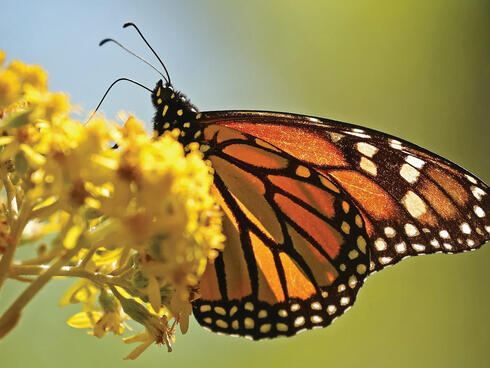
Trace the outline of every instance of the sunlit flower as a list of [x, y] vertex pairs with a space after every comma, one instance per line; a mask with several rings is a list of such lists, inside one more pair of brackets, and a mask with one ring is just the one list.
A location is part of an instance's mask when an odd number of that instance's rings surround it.
[[82, 308], [83, 311], [92, 311], [97, 310], [96, 305], [97, 295], [99, 290], [93, 283], [88, 280], [84, 279], [80, 279], [69, 288], [62, 297], [59, 302], [59, 306], [66, 306], [70, 304], [82, 303], [83, 307]]
[[95, 336], [100, 338], [104, 336], [106, 332], [110, 331], [117, 335], [121, 335], [124, 331], [124, 321], [127, 316], [122, 310], [120, 303], [114, 295], [110, 293], [103, 289], [100, 294], [99, 299], [100, 305], [104, 312], [102, 316], [96, 323], [94, 327], [93, 333]]
[[4, 70], [0, 72], [0, 107], [8, 106], [8, 105], [17, 100], [19, 96], [21, 91], [21, 87], [16, 75], [13, 71], [9, 70]]
[[[221, 214], [211, 193], [212, 170], [195, 144], [186, 153], [171, 132], [157, 137], [146, 131], [142, 122], [129, 115], [122, 127], [97, 114], [85, 125], [70, 116], [74, 109], [65, 93], [51, 93], [47, 88], [47, 74], [38, 66], [27, 65], [15, 60], [5, 65], [5, 54], [0, 51], [0, 183], [2, 187], [0, 219], [0, 252], [5, 254], [0, 265], [0, 287], [7, 276], [29, 283], [28, 292], [36, 293], [53, 276], [79, 277], [60, 300], [60, 305], [81, 304], [81, 311], [68, 319], [67, 324], [77, 328], [90, 328], [93, 335], [103, 337], [108, 331], [120, 336], [124, 332], [126, 320], [131, 320], [143, 326], [145, 331], [123, 341], [141, 343], [127, 358], [134, 359], [153, 343], [166, 345], [170, 352], [177, 323], [183, 334], [187, 331], [195, 293], [207, 262], [215, 258], [223, 246], [224, 237], [221, 232]], [[21, 243], [35, 245], [42, 240], [35, 258], [14, 262], [15, 248]], [[9, 318], [0, 316], [0, 337], [9, 332], [29, 297], [22, 300]]]
[[124, 331], [124, 324], [123, 326], [124, 316], [118, 311], [116, 312], [108, 312], [104, 313], [100, 319], [96, 323], [94, 327], [93, 333], [96, 337], [100, 338], [104, 336], [106, 332], [110, 331], [117, 335], [121, 335]]
[[[131, 353], [124, 359], [135, 359], [147, 348], [153, 343], [166, 345], [169, 352], [172, 351], [171, 344], [174, 340], [175, 328], [175, 322], [170, 325], [167, 315], [160, 316], [151, 312], [140, 303], [132, 299], [129, 299], [119, 296], [120, 301], [123, 309], [131, 318], [145, 326], [145, 332], [123, 339], [125, 343], [141, 342], [141, 344]], [[119, 294], [114, 290], [115, 294]]]

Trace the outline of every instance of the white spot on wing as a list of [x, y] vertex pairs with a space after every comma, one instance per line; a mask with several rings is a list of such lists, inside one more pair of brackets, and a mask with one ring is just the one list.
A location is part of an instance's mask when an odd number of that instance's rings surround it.
[[420, 234], [418, 229], [412, 224], [408, 223], [404, 226], [406, 234], [410, 237], [412, 237], [416, 236]]
[[364, 142], [360, 142], [356, 144], [357, 150], [362, 154], [366, 156], [371, 158], [378, 152], [378, 148], [368, 143]]
[[425, 163], [425, 161], [410, 155], [408, 155], [405, 160], [406, 162], [415, 167], [419, 169], [422, 169]]
[[399, 150], [402, 150], [403, 148], [402, 143], [400, 141], [393, 139], [391, 139], [389, 140], [391, 148]]
[[316, 310], [321, 310], [322, 308], [321, 303], [317, 302], [313, 302], [312, 304], [311, 302], [311, 309]]
[[323, 322], [323, 318], [317, 315], [314, 315], [310, 317], [311, 321], [311, 322], [315, 323], [319, 323]]
[[436, 248], [440, 248], [440, 245], [437, 239], [432, 239], [430, 242], [431, 245]]
[[356, 285], [358, 281], [355, 275], [351, 275], [349, 278], [348, 283], [351, 288], [354, 288]]
[[288, 314], [286, 310], [284, 309], [280, 309], [278, 312], [278, 314], [279, 316], [284, 318], [287, 317]]
[[396, 230], [393, 228], [389, 226], [384, 228], [385, 235], [389, 238], [393, 238], [396, 234]]
[[447, 230], [441, 230], [439, 233], [440, 237], [444, 239], [449, 239], [450, 237], [450, 236]]
[[375, 240], [375, 246], [378, 251], [382, 251], [386, 249], [387, 248], [387, 244], [384, 239], [380, 238], [379, 238]]
[[366, 172], [373, 176], [376, 176], [377, 174], [377, 167], [375, 163], [367, 158], [363, 156], [360, 161], [360, 168]]
[[302, 316], [300, 316], [296, 318], [294, 322], [294, 326], [296, 327], [300, 327], [300, 326], [304, 325], [305, 321], [305, 318]]
[[477, 216], [481, 218], [485, 217], [485, 213], [483, 209], [480, 207], [476, 205], [473, 208], [474, 212]]
[[471, 234], [472, 231], [471, 228], [468, 223], [462, 223], [460, 227], [462, 232], [465, 234]]
[[392, 260], [392, 258], [390, 257], [380, 257], [379, 260], [381, 264], [385, 265], [391, 262]]
[[353, 131], [345, 131], [345, 133], [350, 135], [355, 136], [362, 138], [371, 138], [371, 136], [366, 134]]
[[340, 300], [340, 304], [343, 306], [345, 306], [349, 304], [350, 300], [350, 298], [346, 296], [347, 297], [342, 297]]
[[329, 132], [331, 140], [334, 144], [335, 143], [341, 140], [344, 136], [340, 134], [331, 132], [330, 134]]
[[397, 253], [405, 253], [406, 251], [406, 244], [404, 242], [400, 242], [402, 243], [399, 243], [395, 245], [395, 249]]
[[475, 186], [471, 186], [471, 188], [470, 188], [475, 198], [479, 201], [481, 201], [482, 197], [487, 194], [486, 193], [486, 192], [480, 188]]
[[418, 218], [419, 217], [426, 213], [427, 209], [425, 204], [423, 200], [415, 193], [412, 191], [407, 191], [406, 195], [401, 200], [403, 204], [412, 217]]
[[408, 164], [403, 164], [400, 170], [400, 174], [404, 180], [405, 179], [408, 183], [412, 184], [415, 183], [418, 179], [420, 173], [417, 169], [412, 166]]

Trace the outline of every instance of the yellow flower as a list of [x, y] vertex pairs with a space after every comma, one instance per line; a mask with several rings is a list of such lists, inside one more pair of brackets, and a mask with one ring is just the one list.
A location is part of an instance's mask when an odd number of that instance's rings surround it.
[[192, 305], [190, 299], [190, 295], [186, 295], [183, 299], [181, 295], [175, 294], [171, 297], [171, 301], [169, 305], [169, 309], [171, 313], [176, 319], [180, 327], [181, 333], [184, 334], [187, 332], [189, 325], [189, 318], [192, 313]]
[[95, 305], [95, 295], [98, 291], [96, 288], [85, 281], [84, 283], [77, 283], [67, 292], [60, 302], [60, 304], [65, 305], [69, 303], [84, 302], [85, 307], [83, 312], [76, 313], [67, 320], [68, 325], [75, 328], [93, 328], [91, 334], [101, 339], [108, 331], [112, 332], [116, 335], [121, 335], [124, 331], [124, 320], [128, 317], [123, 312], [119, 301], [110, 293], [103, 289], [100, 291], [99, 302], [102, 312]]
[[[65, 93], [53, 93], [47, 90], [47, 74], [38, 66], [27, 65], [15, 60], [3, 68], [4, 53], [0, 51], [0, 180], [3, 212], [0, 218], [0, 252], [13, 254], [19, 238], [26, 244], [40, 240], [45, 244], [37, 256], [25, 264], [12, 262], [18, 275], [25, 269], [29, 279], [18, 277], [22, 281], [37, 282], [46, 278], [30, 279], [55, 266], [50, 275], [81, 277], [60, 299], [60, 305], [81, 303], [81, 311], [67, 321], [70, 326], [91, 329], [94, 336], [101, 337], [111, 331], [118, 336], [124, 332], [124, 319], [130, 319], [144, 326], [145, 332], [124, 340], [143, 342], [127, 357], [132, 360], [152, 343], [166, 344], [170, 352], [176, 325], [185, 333], [192, 310], [191, 300], [208, 261], [213, 259], [223, 247], [224, 237], [221, 232], [221, 214], [211, 193], [214, 172], [195, 144], [186, 153], [174, 134], [168, 133], [157, 137], [145, 131], [143, 123], [130, 115], [122, 127], [98, 114], [86, 125], [70, 117], [74, 109]], [[15, 237], [10, 236], [12, 229], [18, 232]]]
[[23, 63], [18, 60], [13, 60], [9, 66], [8, 69], [13, 71], [18, 76], [19, 80], [22, 84], [29, 85], [37, 89], [42, 90], [46, 90], [48, 77], [45, 71], [38, 65], [27, 65]]
[[19, 98], [21, 90], [21, 86], [19, 82], [17, 77], [13, 71], [9, 70], [5, 70], [0, 73], [0, 108], [7, 106], [15, 101]]
[[104, 313], [100, 319], [96, 323], [94, 327], [93, 333], [95, 337], [101, 338], [109, 331], [113, 332], [116, 335], [121, 335], [124, 331], [124, 326], [123, 324], [124, 320], [124, 316], [118, 311], [116, 312], [108, 312]]
[[60, 306], [66, 306], [70, 304], [82, 303], [83, 307], [82, 306], [83, 311], [93, 311], [97, 309], [95, 305], [98, 291], [98, 288], [93, 285], [89, 280], [84, 279], [80, 279], [67, 290], [60, 300], [59, 303]]
[[93, 328], [97, 322], [102, 317], [102, 313], [98, 311], [87, 311], [85, 312], [80, 312], [70, 317], [67, 321], [68, 325], [74, 328], [82, 329], [89, 328]]
[[[46, 91], [47, 85], [47, 75], [40, 66], [32, 65], [27, 65], [17, 60], [13, 60], [6, 69], [0, 69], [0, 109], [7, 106], [20, 99], [29, 88], [41, 91]], [[0, 50], [0, 67], [2, 66], [5, 59], [5, 53]]]
[[106, 332], [110, 331], [117, 335], [121, 335], [124, 331], [124, 321], [127, 316], [123, 313], [119, 301], [115, 298], [113, 294], [108, 292], [104, 289], [102, 289], [99, 297], [99, 301], [104, 313], [100, 319], [96, 322], [94, 328], [93, 333], [96, 337], [100, 338], [104, 336]]
[[145, 332], [123, 339], [125, 343], [141, 342], [142, 344], [139, 346], [124, 359], [135, 359], [148, 347], [153, 343], [162, 344], [167, 345], [168, 352], [172, 351], [170, 342], [174, 340], [175, 328], [175, 322], [170, 326], [168, 318], [166, 315], [160, 316], [151, 313], [141, 304], [135, 300], [122, 297], [117, 291], [113, 289], [114, 294], [117, 295], [124, 311], [134, 320], [144, 325], [146, 330]]
[[145, 332], [134, 335], [123, 339], [123, 342], [127, 343], [131, 343], [140, 342], [141, 344], [132, 351], [129, 355], [124, 358], [124, 360], [133, 360], [137, 358], [151, 345], [155, 342], [153, 336], [146, 329]]

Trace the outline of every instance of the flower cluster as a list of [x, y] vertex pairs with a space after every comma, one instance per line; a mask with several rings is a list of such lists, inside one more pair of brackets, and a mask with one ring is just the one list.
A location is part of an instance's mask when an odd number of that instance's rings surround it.
[[[66, 94], [48, 92], [47, 75], [39, 66], [29, 66], [15, 60], [3, 68], [5, 54], [0, 51], [0, 184], [3, 188], [0, 215], [0, 288], [7, 278], [27, 282], [28, 286], [22, 294], [0, 318], [0, 337], [9, 332], [15, 325], [25, 304], [54, 276], [70, 276], [80, 278], [63, 297], [59, 304], [81, 303], [82, 310], [67, 321], [72, 327], [90, 327], [94, 336], [101, 337], [109, 331], [121, 336], [128, 319], [144, 325], [145, 332], [125, 339], [126, 343], [137, 341], [142, 343], [128, 358], [133, 359], [153, 342], [166, 344], [169, 349], [177, 323], [183, 333], [187, 330], [191, 304], [206, 266], [223, 246], [220, 213], [210, 191], [213, 171], [195, 146], [186, 154], [171, 132], [160, 137], [149, 135], [136, 118], [130, 116], [122, 127], [97, 115], [84, 125], [71, 117], [73, 109]], [[21, 242], [37, 247], [37, 256], [31, 259], [15, 260], [16, 249]]]

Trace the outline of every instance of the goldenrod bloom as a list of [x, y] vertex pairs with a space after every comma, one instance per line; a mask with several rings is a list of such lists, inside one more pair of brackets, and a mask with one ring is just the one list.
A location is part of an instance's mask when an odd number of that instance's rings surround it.
[[[141, 122], [130, 116], [122, 127], [98, 115], [85, 125], [71, 118], [73, 108], [66, 94], [48, 92], [47, 75], [39, 66], [30, 66], [15, 60], [4, 66], [5, 54], [0, 51], [0, 182], [5, 192], [0, 219], [0, 252], [4, 253], [0, 263], [0, 288], [7, 276], [31, 282], [22, 295], [0, 319], [0, 337], [13, 328], [22, 308], [49, 279], [55, 276], [71, 276], [80, 278], [61, 299], [60, 305], [81, 303], [82, 311], [69, 319], [67, 324], [79, 328], [91, 328], [94, 336], [103, 337], [108, 331], [120, 336], [124, 331], [125, 321], [130, 319], [142, 325], [146, 332], [124, 340], [144, 342], [128, 358], [133, 359], [152, 343], [166, 344], [170, 351], [176, 324], [180, 323], [182, 333], [187, 331], [193, 293], [209, 259], [214, 258], [223, 246], [220, 211], [210, 193], [212, 175], [210, 167], [195, 146], [187, 154], [172, 134], [156, 137], [147, 133]], [[15, 250], [20, 242], [35, 242], [45, 240], [36, 258], [14, 263]], [[116, 141], [118, 149], [111, 148]]]

